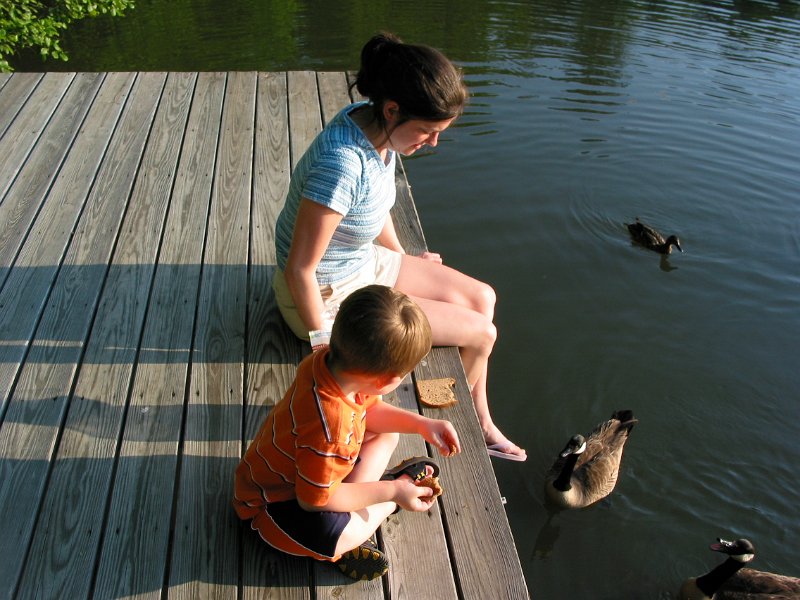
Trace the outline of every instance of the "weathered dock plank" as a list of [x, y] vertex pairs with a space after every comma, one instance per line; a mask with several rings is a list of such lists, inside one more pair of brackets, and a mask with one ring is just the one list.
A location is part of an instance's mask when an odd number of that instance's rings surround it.
[[[161, 82], [145, 76], [134, 86], [126, 109], [117, 126], [107, 154], [83, 209], [79, 227], [74, 233], [14, 393], [10, 414], [26, 423], [46, 424], [52, 427], [50, 435], [44, 435], [41, 427], [30, 433], [26, 445], [46, 461], [52, 453], [68, 402], [73, 377], [80, 361], [85, 338], [88, 334], [118, 231], [155, 107], [152, 88], [160, 88]], [[31, 505], [38, 505], [38, 499], [45, 484], [45, 472], [31, 473], [32, 463], [26, 463], [24, 469], [18, 469], [25, 481], [24, 493], [29, 494]], [[54, 537], [71, 522], [67, 518], [54, 521], [42, 520], [42, 526]], [[57, 544], [50, 548], [56, 552], [51, 558], [57, 563], [64, 560], [57, 555], [66, 549]], [[19, 523], [36, 515], [27, 511], [15, 519]], [[47, 586], [53, 581], [33, 579], [32, 584]], [[17, 407], [25, 406], [25, 413], [18, 415]], [[74, 509], [60, 514], [71, 517]], [[44, 557], [39, 555], [33, 557], [33, 563]]]
[[101, 89], [87, 116], [87, 122], [76, 139], [73, 147], [31, 229], [0, 294], [0, 305], [5, 308], [0, 317], [0, 340], [14, 340], [16, 344], [4, 346], [4, 359], [0, 365], [0, 393], [4, 407], [55, 278], [72, 234], [80, 215], [133, 80], [133, 74], [115, 74], [108, 76], [109, 81]]
[[350, 94], [348, 90], [348, 83], [347, 74], [342, 72], [321, 72], [317, 74], [322, 122], [326, 123], [334, 117], [343, 107], [352, 102]]
[[[275, 272], [274, 222], [283, 203], [293, 165], [328, 120], [351, 99], [346, 73], [142, 73], [14, 75], [0, 81], [0, 100], [14, 112], [0, 137], [0, 220], [14, 224], [0, 230], [0, 390], [4, 390], [0, 416], [0, 595], [12, 597], [181, 598], [528, 598], [524, 580], [456, 349], [435, 349], [416, 370], [413, 377], [456, 376], [458, 406], [424, 413], [454, 422], [465, 452], [452, 459], [441, 459], [444, 496], [427, 513], [399, 513], [388, 518], [378, 535], [393, 565], [387, 577], [371, 582], [352, 582], [331, 566], [274, 552], [231, 511], [230, 500], [233, 469], [264, 417], [289, 385], [309, 345], [296, 339], [280, 318], [270, 286]], [[397, 176], [396, 228], [407, 250], [420, 253], [426, 246], [402, 164]], [[413, 411], [419, 409], [412, 376], [385, 400]], [[394, 460], [431, 452], [418, 436], [402, 436]]]
[[51, 73], [45, 75], [19, 113], [7, 129], [5, 133], [13, 143], [8, 145], [8, 151], [0, 156], [0, 203], [28, 155], [72, 80], [73, 74], [57, 74]]
[[[400, 513], [390, 516], [381, 528], [384, 546], [390, 560], [391, 568], [387, 576], [391, 598], [430, 598], [433, 590], [430, 582], [435, 582], [435, 599], [442, 600], [459, 597], [447, 544], [446, 533], [440, 505], [437, 504], [425, 513]], [[403, 435], [393, 457], [392, 465], [408, 457], [430, 455], [434, 456], [443, 467], [450, 459], [440, 457], [437, 451], [431, 452], [418, 436]], [[408, 410], [419, 411], [412, 377], [410, 375], [394, 393], [386, 397], [386, 401]], [[449, 481], [442, 474], [441, 481], [447, 495], [455, 493]], [[441, 419], [441, 414], [433, 417]]]
[[221, 124], [204, 259], [187, 407], [170, 574], [170, 597], [193, 599], [199, 597], [236, 598], [238, 594], [239, 529], [237, 519], [231, 508], [231, 476], [241, 457], [241, 431], [244, 385], [243, 378], [251, 179], [256, 73], [230, 73], [228, 77]]
[[121, 443], [109, 514], [98, 567], [95, 594], [101, 597], [160, 597], [168, 569], [170, 535], [185, 399], [187, 391], [192, 343], [209, 205], [211, 193], [225, 79], [223, 74], [203, 73], [198, 75], [190, 114], [174, 184], [155, 275]]
[[298, 161], [311, 141], [322, 130], [322, 120], [318, 89], [314, 72], [302, 71], [304, 72], [288, 72], [288, 80], [289, 126], [291, 134], [289, 139], [291, 160], [293, 165]]
[[[1, 561], [0, 581], [17, 581], [25, 554], [19, 550], [27, 547], [36, 513], [29, 507], [37, 507], [47, 475], [54, 445], [58, 436], [72, 372], [79, 359], [81, 344], [80, 332], [86, 325], [84, 317], [92, 314], [91, 291], [98, 285], [93, 250], [98, 237], [105, 235], [104, 229], [91, 229], [74, 237], [75, 244], [68, 244], [79, 213], [83, 208], [89, 191], [86, 172], [76, 167], [84, 166], [94, 179], [102, 150], [106, 148], [134, 76], [116, 76], [95, 113], [95, 132], [84, 137], [87, 146], [95, 143], [99, 148], [82, 147], [89, 156], [82, 157], [56, 193], [57, 203], [48, 203], [54, 210], [43, 223], [42, 229], [28, 239], [15, 268], [0, 296], [6, 309], [2, 314], [0, 339], [34, 341], [29, 353], [26, 342], [18, 344], [0, 370], [8, 405], [0, 432], [0, 457], [14, 456], [14, 462], [0, 462], [0, 508], [4, 516], [0, 523], [0, 553], [12, 559]], [[64, 269], [58, 267], [67, 253]], [[15, 385], [13, 396], [7, 395]]]
[[[0, 280], [1, 287], [4, 283], [10, 267], [14, 262], [36, 216], [46, 198], [51, 185], [58, 174], [98, 90], [104, 79], [101, 74], [80, 74], [73, 81], [62, 100], [15, 179], [3, 186], [7, 191], [0, 208], [0, 222], [4, 224], [0, 231], [0, 267], [5, 268], [5, 274]], [[11, 140], [4, 142], [5, 138], [0, 141], [4, 148]]]
[[18, 112], [43, 77], [42, 73], [21, 73], [6, 81], [0, 90], [0, 136], [3, 135], [10, 124], [15, 118]]
[[[258, 79], [255, 128], [254, 163], [250, 256], [250, 274], [248, 290], [248, 322], [245, 415], [241, 453], [245, 450], [272, 406], [280, 398], [278, 390], [287, 390], [295, 374], [297, 364], [305, 352], [300, 343], [276, 315], [278, 310], [271, 289], [271, 282], [275, 271], [274, 224], [288, 189], [291, 166], [289, 134], [288, 79], [286, 73], [260, 73]], [[308, 600], [311, 596], [309, 583], [311, 561], [290, 558], [266, 546], [247, 524], [241, 523], [242, 537], [242, 594], [244, 599], [269, 598], [292, 600]]]
[[[135, 179], [134, 188], [120, 231], [80, 370], [69, 403], [69, 410], [42, 508], [41, 515], [62, 515], [62, 519], [42, 519], [36, 528], [20, 586], [21, 590], [40, 589], [43, 597], [85, 598], [91, 590], [92, 577], [102, 530], [102, 519], [105, 509], [135, 359], [170, 186], [188, 107], [193, 75], [171, 76], [162, 95], [159, 89], [164, 83], [165, 74], [142, 74], [137, 84], [147, 84], [148, 99], [160, 102], [144, 157]], [[141, 115], [131, 114], [132, 124], [140, 129], [147, 121], [140, 121]]]

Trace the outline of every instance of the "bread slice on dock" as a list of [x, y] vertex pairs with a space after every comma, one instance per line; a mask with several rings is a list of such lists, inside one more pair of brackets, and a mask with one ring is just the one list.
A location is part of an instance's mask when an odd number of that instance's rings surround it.
[[417, 380], [416, 384], [419, 400], [425, 405], [430, 407], [441, 408], [453, 405], [457, 402], [454, 392], [455, 378], [437, 378], [439, 379]]

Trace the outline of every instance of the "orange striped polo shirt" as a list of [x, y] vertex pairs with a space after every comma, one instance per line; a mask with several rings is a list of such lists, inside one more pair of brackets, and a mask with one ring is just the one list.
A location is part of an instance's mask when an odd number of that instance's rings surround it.
[[367, 409], [382, 400], [377, 396], [357, 395], [355, 403], [345, 396], [328, 369], [325, 360], [329, 350], [325, 348], [305, 358], [299, 366], [295, 380], [282, 399], [271, 411], [236, 469], [233, 504], [240, 518], [247, 519], [254, 518], [265, 504], [297, 498], [310, 505], [323, 506], [341, 482], [350, 472], [355, 464], [364, 438]]

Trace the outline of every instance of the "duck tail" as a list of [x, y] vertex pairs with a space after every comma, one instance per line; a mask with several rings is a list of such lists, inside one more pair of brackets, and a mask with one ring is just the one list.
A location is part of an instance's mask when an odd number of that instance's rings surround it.
[[634, 416], [632, 410], [625, 409], [616, 411], [612, 414], [612, 418], [621, 422], [618, 426], [618, 431], [623, 430], [629, 432], [638, 421]]

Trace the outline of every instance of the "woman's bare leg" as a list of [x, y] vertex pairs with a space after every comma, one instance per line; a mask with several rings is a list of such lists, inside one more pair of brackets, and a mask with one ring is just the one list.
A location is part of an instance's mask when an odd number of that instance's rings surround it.
[[[488, 363], [497, 335], [493, 320], [496, 297], [493, 289], [486, 284], [444, 265], [415, 257], [404, 255], [400, 272], [395, 288], [407, 294], [417, 302], [426, 314], [431, 325], [434, 345], [459, 347], [464, 369], [487, 445], [510, 442], [493, 422], [488, 404], [487, 387]], [[512, 443], [506, 452], [525, 457], [525, 451]]]

